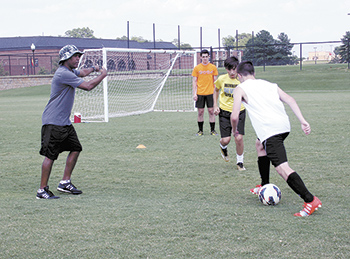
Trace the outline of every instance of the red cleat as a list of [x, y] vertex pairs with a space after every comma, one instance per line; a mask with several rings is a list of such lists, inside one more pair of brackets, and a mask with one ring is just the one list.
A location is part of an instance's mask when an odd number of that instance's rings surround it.
[[294, 216], [299, 217], [304, 217], [309, 216], [316, 210], [322, 206], [322, 202], [315, 196], [314, 195], [314, 200], [312, 202], [308, 203], [305, 202], [303, 207], [305, 207], [299, 212], [294, 214]]
[[262, 187], [262, 185], [256, 185], [256, 187], [251, 189], [250, 190], [251, 193], [257, 195], [259, 195], [259, 193]]

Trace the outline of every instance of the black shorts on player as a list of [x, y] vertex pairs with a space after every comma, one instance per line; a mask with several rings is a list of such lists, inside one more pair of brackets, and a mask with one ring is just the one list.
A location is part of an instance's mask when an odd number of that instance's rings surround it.
[[[232, 133], [232, 129], [230, 117], [231, 116], [231, 112], [230, 112], [220, 109], [219, 118], [220, 130], [221, 138], [230, 137], [231, 137]], [[245, 126], [246, 110], [242, 110], [244, 111], [240, 111], [239, 117], [239, 121], [237, 127], [239, 134], [244, 135], [245, 135]]]
[[205, 104], [207, 107], [208, 108], [212, 108], [214, 104], [213, 98], [213, 94], [209, 95], [197, 95], [198, 98], [196, 102], [196, 108], [205, 108]]
[[43, 125], [41, 135], [41, 147], [40, 154], [52, 160], [56, 160], [59, 154], [65, 151], [73, 151], [80, 152], [82, 151], [82, 147], [79, 140], [73, 125], [62, 126], [52, 125]]
[[272, 164], [276, 167], [283, 163], [288, 161], [287, 158], [286, 150], [284, 145], [284, 141], [287, 137], [289, 134], [289, 132], [285, 132], [287, 133], [278, 134], [271, 137], [262, 142], [268, 158], [269, 158]]

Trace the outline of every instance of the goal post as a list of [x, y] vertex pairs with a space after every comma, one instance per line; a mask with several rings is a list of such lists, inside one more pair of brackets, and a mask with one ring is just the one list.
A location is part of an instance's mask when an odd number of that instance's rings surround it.
[[[108, 107], [108, 82], [107, 78], [104, 78], [102, 82], [103, 82], [103, 93], [104, 99], [103, 97], [104, 105], [104, 121], [107, 122], [108, 122], [109, 119], [108, 114], [109, 114]], [[107, 56], [106, 51], [107, 50], [103, 49], [103, 64], [107, 64]]]
[[[191, 74], [196, 62], [196, 51], [164, 50], [136, 49], [106, 48], [85, 50], [80, 62], [79, 67], [90, 67], [97, 64], [107, 68], [107, 76], [100, 85], [88, 92], [80, 89], [76, 89], [76, 96], [72, 112], [72, 116], [76, 113], [80, 113], [83, 121], [101, 121], [108, 122], [109, 118], [133, 115], [145, 113], [153, 111], [195, 111], [192, 98], [192, 78]], [[85, 80], [91, 80], [96, 74], [92, 73]]]

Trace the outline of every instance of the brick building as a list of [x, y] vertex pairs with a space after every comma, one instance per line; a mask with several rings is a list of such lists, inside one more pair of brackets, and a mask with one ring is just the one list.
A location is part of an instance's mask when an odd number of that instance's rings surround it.
[[[15, 76], [16, 75], [31, 75], [38, 74], [39, 71], [44, 71], [47, 73], [51, 73], [57, 66], [59, 49], [68, 44], [76, 45], [80, 50], [89, 49], [98, 49], [103, 47], [118, 48], [147, 49], [172, 49], [176, 50], [176, 46], [169, 42], [146, 42], [142, 43], [135, 41], [104, 39], [78, 38], [45, 36], [44, 36], [37, 36], [33, 37], [16, 37], [0, 38], [0, 71], [5, 75]], [[33, 43], [34, 44], [35, 50], [30, 49]]]

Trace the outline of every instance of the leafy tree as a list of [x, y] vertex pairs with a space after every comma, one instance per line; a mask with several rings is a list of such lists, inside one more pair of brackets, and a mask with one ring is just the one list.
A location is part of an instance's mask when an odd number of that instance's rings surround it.
[[[186, 43], [181, 43], [180, 41], [180, 50], [193, 50], [192, 46], [190, 44]], [[172, 42], [177, 48], [179, 47], [178, 44], [178, 39], [174, 39]]]
[[338, 48], [337, 49], [338, 53], [340, 57], [340, 61], [341, 63], [345, 63], [349, 61], [350, 61], [350, 48], [349, 50], [350, 44], [350, 31], [347, 31], [346, 33], [341, 40], [343, 44]]
[[295, 59], [290, 55], [292, 55], [291, 50], [293, 48], [293, 44], [290, 44], [290, 40], [286, 34], [284, 33], [279, 34], [277, 39], [275, 40], [271, 34], [267, 30], [263, 30], [257, 33], [256, 37], [252, 38], [247, 41], [246, 47], [243, 54], [245, 60], [252, 60], [256, 66], [267, 64], [272, 65], [280, 65], [293, 64]]
[[255, 38], [249, 39], [246, 45], [246, 50], [244, 54], [244, 59], [247, 60], [252, 60], [255, 64], [256, 65], [263, 65], [266, 63], [271, 63], [269, 62], [276, 53], [274, 48], [275, 40], [274, 40], [272, 35], [267, 31], [265, 30], [261, 30], [263, 31], [258, 32]]
[[238, 43], [238, 47], [241, 48], [245, 46], [248, 41], [248, 40], [252, 38], [252, 35], [248, 33], [241, 33], [240, 35], [239, 33], [237, 37], [234, 37], [230, 35], [227, 36], [222, 38], [223, 44], [226, 48], [235, 48], [237, 45], [237, 41]]
[[233, 36], [229, 35], [227, 37], [223, 37], [222, 40], [223, 44], [227, 49], [234, 48], [235, 46], [235, 38]]
[[334, 58], [331, 58], [333, 59], [329, 62], [332, 63], [341, 63], [340, 48], [340, 46], [336, 46], [338, 47], [335, 47], [333, 52], [334, 54]]
[[115, 38], [118, 40], [128, 40], [127, 36], [123, 35], [125, 36], [119, 37]]
[[142, 43], [146, 42], [150, 42], [150, 41], [145, 39], [141, 36], [136, 37], [138, 36], [132, 36], [130, 40], [136, 41]]
[[280, 65], [293, 64], [292, 60], [293, 60], [291, 51], [293, 47], [293, 44], [290, 44], [290, 40], [286, 34], [284, 33], [280, 33], [276, 41], [276, 51], [275, 57], [274, 57], [276, 66], [277, 65]]
[[188, 43], [181, 43], [180, 48], [182, 50], [193, 50], [192, 46]]
[[93, 35], [94, 31], [90, 29], [88, 28], [90, 27], [84, 27], [82, 28], [77, 28], [70, 30], [66, 31], [65, 34], [66, 37], [86, 38], [97, 38]]
[[248, 33], [240, 33], [242, 34], [238, 34], [238, 45], [239, 47], [243, 47], [246, 46], [247, 42], [252, 38], [252, 35]]

